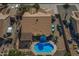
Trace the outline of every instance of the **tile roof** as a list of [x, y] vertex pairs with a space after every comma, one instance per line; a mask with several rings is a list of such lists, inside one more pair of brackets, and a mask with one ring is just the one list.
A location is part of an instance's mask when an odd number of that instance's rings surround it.
[[31, 42], [32, 38], [32, 33], [22, 33], [21, 40], [30, 40]]
[[4, 16], [1, 12], [0, 15], [0, 19], [5, 19], [10, 15], [5, 14]]

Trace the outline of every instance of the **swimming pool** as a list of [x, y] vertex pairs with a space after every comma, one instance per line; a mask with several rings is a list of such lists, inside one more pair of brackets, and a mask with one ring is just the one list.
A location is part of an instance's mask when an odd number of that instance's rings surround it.
[[33, 51], [37, 56], [38, 54], [40, 55], [44, 54], [42, 55], [47, 55], [51, 54], [51, 55], [55, 53], [56, 51], [56, 46], [52, 43], [54, 42], [48, 42], [40, 43], [41, 42], [34, 44], [32, 52]]

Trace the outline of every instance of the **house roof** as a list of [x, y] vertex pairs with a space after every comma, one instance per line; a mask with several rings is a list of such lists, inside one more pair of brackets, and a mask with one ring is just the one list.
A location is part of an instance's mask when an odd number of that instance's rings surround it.
[[32, 38], [32, 33], [22, 33], [21, 40], [30, 40], [31, 42]]
[[72, 13], [72, 17], [76, 20], [79, 20], [79, 11], [73, 11]]
[[45, 18], [47, 17], [38, 19], [38, 21], [37, 23], [35, 18], [32, 18], [28, 19], [30, 18], [24, 19], [23, 19], [21, 23], [22, 25], [22, 29], [23, 27], [22, 31], [25, 33], [40, 34], [41, 35], [42, 34], [46, 34], [48, 36], [51, 32], [51, 27], [50, 29], [51, 25], [51, 18], [49, 17]]
[[16, 9], [15, 8], [11, 8], [9, 14], [11, 16], [15, 16], [16, 14]]
[[29, 14], [31, 13], [27, 12], [24, 14], [21, 22], [22, 26], [23, 29], [21, 30], [25, 33], [31, 33], [35, 35], [36, 34], [41, 34], [39, 35], [45, 34], [47, 37], [50, 33], [51, 35], [51, 27], [50, 29], [51, 25], [51, 16], [52, 14], [48, 12], [50, 10], [46, 10], [42, 9], [41, 10], [34, 14]]

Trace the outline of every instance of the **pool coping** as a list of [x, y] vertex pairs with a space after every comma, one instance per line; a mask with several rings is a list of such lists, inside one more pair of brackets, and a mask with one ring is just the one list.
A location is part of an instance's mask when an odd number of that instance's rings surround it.
[[54, 42], [50, 41], [48, 43], [52, 44], [54, 46], [54, 50], [50, 53], [35, 53], [33, 50], [34, 45], [37, 43], [39, 42], [36, 42], [32, 43], [31, 47], [31, 51], [36, 55], [54, 55], [57, 49], [56, 44], [55, 46]]

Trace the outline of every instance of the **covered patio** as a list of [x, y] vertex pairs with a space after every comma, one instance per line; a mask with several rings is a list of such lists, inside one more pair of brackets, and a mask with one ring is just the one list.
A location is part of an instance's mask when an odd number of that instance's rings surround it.
[[32, 43], [32, 33], [22, 33], [21, 39], [19, 41], [19, 49], [29, 49]]

